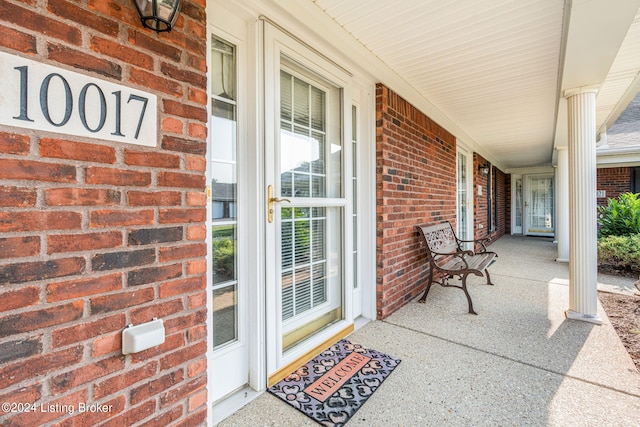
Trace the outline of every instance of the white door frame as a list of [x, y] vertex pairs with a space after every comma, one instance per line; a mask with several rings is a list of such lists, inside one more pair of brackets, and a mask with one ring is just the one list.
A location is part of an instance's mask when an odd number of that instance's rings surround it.
[[547, 232], [541, 231], [539, 232], [535, 231], [531, 231], [530, 220], [530, 213], [532, 208], [531, 203], [531, 191], [530, 180], [537, 178], [550, 178], [552, 183], [553, 200], [552, 205], [555, 211], [555, 196], [556, 192], [555, 183], [555, 177], [554, 173], [546, 173], [544, 174], [529, 174], [523, 175], [523, 228], [523, 235], [542, 236], [554, 236], [555, 232], [556, 217], [556, 213], [554, 210], [551, 220], [551, 231]]
[[469, 240], [474, 239], [474, 202], [473, 157], [473, 152], [468, 149], [462, 142], [458, 141], [456, 143], [456, 209], [457, 227], [459, 227], [460, 223], [458, 216], [460, 209], [458, 197], [458, 187], [459, 177], [458, 179], [459, 161], [458, 154], [462, 154], [466, 156], [466, 175], [467, 179], [466, 184], [466, 196], [467, 216], [466, 220], [467, 228], [466, 232]]

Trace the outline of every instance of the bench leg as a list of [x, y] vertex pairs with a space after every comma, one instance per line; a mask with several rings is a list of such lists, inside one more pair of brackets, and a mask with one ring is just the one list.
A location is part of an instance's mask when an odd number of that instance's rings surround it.
[[420, 303], [424, 303], [426, 302], [426, 298], [432, 284], [433, 280], [433, 271], [430, 267], [428, 278], [428, 282], [425, 291], [422, 296], [419, 300], [418, 302]]
[[491, 280], [490, 275], [488, 269], [485, 269], [484, 272], [486, 276], [488, 286], [489, 285], [494, 285]]
[[470, 296], [468, 292], [466, 284], [467, 274], [464, 274], [462, 278], [462, 287], [461, 287], [464, 292], [468, 302], [469, 312], [471, 314], [477, 315], [478, 314], [474, 311], [472, 301]]

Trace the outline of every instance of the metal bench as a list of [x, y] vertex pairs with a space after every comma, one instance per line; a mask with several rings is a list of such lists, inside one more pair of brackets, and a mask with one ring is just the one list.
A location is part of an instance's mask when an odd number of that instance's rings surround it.
[[[436, 225], [420, 225], [416, 227], [423, 238], [421, 245], [425, 245], [429, 267], [429, 271], [427, 287], [419, 302], [424, 304], [432, 283], [437, 283], [444, 287], [455, 287], [464, 290], [468, 303], [469, 313], [478, 314], [474, 311], [471, 298], [467, 289], [466, 281], [469, 273], [481, 277], [484, 271], [488, 285], [493, 285], [487, 268], [498, 255], [494, 252], [487, 251], [486, 245], [492, 241], [489, 237], [473, 240], [459, 240], [449, 222], [443, 222]], [[461, 285], [449, 284], [449, 280], [457, 276], [461, 281]], [[464, 249], [464, 243], [472, 243], [474, 250], [468, 250]]]

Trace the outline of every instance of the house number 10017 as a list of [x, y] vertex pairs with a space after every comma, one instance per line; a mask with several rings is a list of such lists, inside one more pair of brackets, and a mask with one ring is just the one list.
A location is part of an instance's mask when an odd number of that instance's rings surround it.
[[157, 103], [155, 95], [77, 73], [0, 52], [0, 124], [130, 143], [142, 145], [155, 146], [157, 138]]
[[[60, 127], [68, 123], [73, 112], [73, 95], [68, 81], [61, 75], [57, 73], [50, 73], [43, 80], [40, 87], [39, 98], [41, 111], [45, 119], [53, 126]], [[107, 114], [107, 103], [103, 90], [95, 83], [87, 83], [81, 89], [78, 101], [78, 110], [80, 121], [86, 130], [93, 133], [100, 131], [105, 125]], [[49, 93], [50, 81], [55, 78], [59, 79], [62, 83], [64, 91], [64, 115], [58, 123], [51, 117], [49, 105]], [[28, 82], [28, 66], [15, 67], [20, 73], [20, 114], [12, 118], [33, 122], [29, 117], [27, 92]], [[99, 102], [99, 119], [97, 125], [92, 129], [87, 120], [87, 106], [86, 101], [87, 93], [92, 87], [97, 94]], [[121, 129], [122, 107], [122, 91], [111, 92], [115, 99], [115, 130], [110, 135], [123, 136]], [[128, 101], [141, 101], [142, 105], [134, 138], [138, 138], [148, 102], [148, 98], [130, 94]]]

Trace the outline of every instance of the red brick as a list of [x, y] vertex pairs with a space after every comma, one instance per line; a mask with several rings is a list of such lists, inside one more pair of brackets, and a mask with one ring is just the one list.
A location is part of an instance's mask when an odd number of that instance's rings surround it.
[[48, 0], [47, 5], [49, 11], [60, 17], [70, 19], [77, 23], [114, 37], [118, 35], [119, 29], [119, 22], [105, 18], [94, 13], [87, 13], [87, 10], [79, 7], [65, 0]]
[[177, 154], [153, 152], [139, 151], [125, 150], [125, 162], [127, 165], [144, 166], [163, 168], [180, 168], [180, 158]]
[[73, 188], [53, 188], [46, 189], [44, 193], [46, 205], [53, 206], [85, 206], [120, 205], [121, 195], [120, 191], [107, 189]]
[[207, 128], [205, 125], [198, 123], [190, 123], [188, 128], [188, 132], [189, 136], [196, 138], [202, 139], [206, 139], [207, 137]]
[[188, 155], [186, 158], [186, 164], [187, 170], [205, 172], [207, 164], [205, 157]]
[[115, 41], [99, 37], [91, 37], [91, 47], [94, 51], [117, 59], [121, 62], [130, 64], [145, 69], [153, 70], [154, 66], [154, 61], [151, 56], [134, 49]]
[[108, 334], [126, 327], [126, 319], [124, 313], [120, 313], [111, 316], [105, 317], [89, 322], [78, 323], [69, 327], [57, 329], [52, 332], [52, 344], [53, 348], [65, 346], [74, 343], [87, 340], [104, 334]]
[[81, 42], [81, 32], [79, 28], [52, 19], [44, 14], [39, 14], [35, 12], [4, 1], [0, 6], [0, 16], [8, 18], [13, 22], [25, 28], [44, 34], [45, 36], [60, 39], [72, 44], [79, 45]]
[[175, 313], [181, 312], [184, 308], [181, 299], [175, 299], [170, 301], [169, 301], [138, 309], [132, 311], [130, 317], [131, 323], [136, 324], [144, 323], [152, 320], [155, 318], [167, 317]]
[[195, 308], [204, 307], [206, 304], [207, 296], [208, 295], [204, 292], [193, 295], [189, 295], [188, 297], [189, 305], [188, 303], [189, 308], [193, 309]]
[[170, 135], [163, 135], [161, 147], [166, 150], [170, 151], [174, 151], [191, 154], [198, 155], [206, 155], [206, 142], [203, 140], [198, 140], [182, 138]]
[[188, 193], [187, 194], [187, 205], [190, 206], [206, 206], [207, 204], [207, 198], [206, 193], [202, 192], [190, 192]]
[[124, 413], [108, 421], [108, 425], [119, 426], [129, 426], [133, 425], [146, 418], [156, 413], [156, 401], [151, 400], [142, 404], [131, 409], [127, 409]]
[[37, 52], [36, 43], [36, 38], [33, 36], [6, 26], [0, 24], [0, 33], [4, 35], [0, 40], [0, 45], [15, 51], [26, 53], [34, 54]]
[[26, 287], [24, 288], [0, 293], [0, 312], [5, 312], [20, 308], [23, 308], [37, 304], [40, 298], [40, 288], [36, 287]]
[[35, 402], [39, 401], [42, 396], [42, 384], [36, 384], [35, 385], [31, 385], [14, 390], [4, 394], [0, 395], [0, 402], [16, 403], [25, 402]]
[[188, 404], [188, 408], [189, 412], [193, 412], [196, 409], [203, 406], [207, 403], [207, 391], [206, 389], [197, 393], [190, 397], [189, 396]]
[[135, 210], [131, 211], [127, 210], [101, 210], [91, 212], [90, 217], [90, 223], [92, 228], [105, 227], [119, 227], [135, 225], [148, 225], [153, 223], [154, 214], [153, 210]]
[[202, 243], [198, 243], [194, 244], [171, 247], [164, 247], [160, 248], [159, 255], [160, 262], [164, 262], [190, 258], [202, 257], [206, 256], [207, 250], [206, 244]]
[[137, 286], [152, 283], [160, 282], [166, 280], [173, 279], [182, 276], [182, 265], [179, 263], [163, 266], [156, 266], [129, 271], [127, 274], [127, 286]]
[[192, 293], [205, 288], [206, 278], [203, 276], [198, 276], [196, 277], [192, 277], [185, 279], [181, 279], [164, 283], [160, 285], [160, 297], [164, 298], [187, 293]]
[[207, 315], [206, 310], [203, 309], [198, 311], [187, 314], [183, 316], [166, 319], [165, 324], [165, 328], [166, 334], [171, 334], [175, 333], [192, 328], [197, 326], [206, 324], [207, 319]]
[[172, 117], [168, 117], [162, 120], [161, 127], [163, 131], [171, 133], [180, 134], [183, 132], [183, 124], [181, 120]]
[[158, 175], [158, 185], [166, 187], [196, 188], [203, 189], [205, 188], [205, 176], [200, 174], [190, 174], [175, 172], [160, 172]]
[[0, 368], [0, 383], [6, 388], [28, 379], [33, 379], [58, 369], [67, 368], [77, 363], [82, 359], [83, 353], [83, 347], [80, 346], [56, 352], [52, 352], [35, 357]]
[[178, 419], [182, 416], [183, 410], [181, 406], [176, 406], [163, 413], [159, 411], [159, 415], [148, 421], [140, 425], [139, 427], [165, 427], [169, 425], [174, 421]]
[[190, 223], [203, 222], [206, 220], [206, 209], [198, 209], [193, 208], [189, 209], [161, 209], [159, 215], [159, 222], [163, 224]]
[[15, 154], [21, 155], [28, 154], [30, 149], [30, 137], [27, 135], [23, 135], [12, 133], [0, 132], [0, 153]]
[[136, 68], [132, 68], [130, 74], [129, 82], [154, 91], [162, 92], [177, 98], [181, 98], [183, 94], [181, 84], [175, 81], [165, 78], [161, 78], [156, 74], [152, 73]]
[[181, 193], [174, 191], [146, 192], [131, 191], [127, 193], [127, 195], [130, 206], [177, 206], [181, 205], [182, 201]]
[[154, 379], [142, 385], [131, 389], [130, 394], [130, 401], [132, 405], [136, 404], [158, 394], [171, 387], [183, 381], [184, 379], [184, 373], [182, 369], [180, 369]]
[[105, 163], [112, 164], [116, 162], [116, 158], [115, 149], [111, 147], [94, 144], [84, 143], [66, 140], [46, 138], [40, 139], [40, 155], [43, 157], [66, 159], [91, 162]]
[[146, 288], [144, 289], [137, 290], [130, 292], [123, 292], [116, 294], [107, 295], [91, 298], [91, 314], [120, 310], [149, 302], [154, 300], [154, 290], [151, 288]]
[[207, 336], [207, 330], [206, 325], [199, 325], [189, 329], [187, 332], [188, 341], [192, 343], [206, 338]]
[[83, 71], [83, 72], [90, 71], [106, 77], [112, 78], [117, 80], [121, 80], [122, 74], [122, 67], [114, 62], [102, 59], [91, 53], [86, 53], [82, 51], [69, 48], [61, 45], [49, 44], [47, 48], [49, 59], [64, 64], [68, 65]]
[[160, 369], [163, 370], [178, 366], [188, 361], [196, 359], [206, 355], [207, 342], [200, 342], [187, 347], [183, 348], [161, 358], [160, 363]]
[[98, 357], [103, 356], [121, 350], [122, 346], [122, 332], [117, 332], [117, 333], [101, 337], [94, 340], [92, 347], [92, 357]]
[[191, 378], [195, 377], [206, 372], [207, 368], [207, 358], [202, 358], [190, 363], [189, 364], [187, 369], [188, 377]]
[[202, 123], [207, 123], [207, 113], [205, 108], [186, 105], [177, 100], [163, 99], [163, 109], [166, 114], [172, 115], [188, 119], [191, 119], [199, 121]]
[[138, 15], [133, 5], [113, 0], [88, 0], [87, 4], [90, 10], [98, 12], [103, 15], [109, 16], [115, 21], [125, 23], [132, 26], [140, 26], [140, 21]]
[[21, 402], [37, 403], [37, 407], [36, 411], [25, 412], [9, 419], [7, 423], [2, 427], [21, 426], [50, 425], [49, 423], [68, 414], [59, 408], [68, 408], [73, 407], [76, 411], [79, 402], [87, 402], [88, 398], [87, 390], [80, 390], [76, 392], [60, 398], [52, 400], [49, 399], [26, 401]]
[[[136, 30], [130, 30], [128, 34], [128, 42], [132, 45], [136, 46], [141, 49], [152, 52], [156, 54], [176, 62], [180, 62], [182, 50], [168, 42]], [[98, 0], [91, 0], [94, 1]]]
[[194, 240], [203, 240], [205, 239], [207, 235], [207, 231], [206, 226], [197, 225], [195, 226], [191, 226], [187, 228], [187, 239], [191, 241]]
[[0, 266], [0, 284], [12, 284], [43, 280], [74, 275], [82, 273], [85, 268], [85, 260], [78, 257], [76, 258], [60, 259], [45, 261], [40, 261], [17, 263]]
[[94, 395], [94, 399], [99, 400], [109, 395], [117, 393], [128, 388], [132, 385], [145, 379], [154, 377], [157, 371], [158, 365], [157, 361], [152, 361], [141, 367], [128, 370], [122, 374], [108, 379], [93, 385]]
[[206, 424], [207, 411], [206, 407], [198, 412], [194, 413], [190, 415], [179, 423], [175, 424], [175, 427], [197, 427]]
[[[104, 421], [109, 420], [115, 416], [123, 412], [126, 404], [125, 396], [119, 396], [109, 401], [103, 402], [99, 402], [99, 406], [106, 408], [104, 411], [98, 411], [94, 412], [90, 411], [80, 412], [72, 418], [68, 418], [52, 426], [53, 427], [76, 427], [95, 426]], [[90, 401], [86, 404], [93, 404], [95, 403]], [[105, 425], [110, 425], [111, 421], [110, 421]]]
[[208, 100], [208, 96], [206, 92], [207, 91], [205, 91], [190, 87], [188, 93], [188, 99], [193, 102], [202, 105], [207, 105]]
[[160, 396], [160, 407], [163, 408], [188, 397], [198, 391], [206, 387], [207, 380], [205, 375], [197, 378], [170, 390]]
[[178, 67], [171, 63], [162, 62], [160, 68], [161, 72], [172, 79], [181, 82], [185, 82], [192, 86], [197, 87], [202, 89], [206, 88], [206, 75], [202, 73], [186, 70], [182, 67]]
[[86, 173], [86, 182], [89, 184], [102, 184], [120, 186], [141, 186], [145, 187], [151, 185], [151, 174], [148, 172], [135, 171], [100, 167], [88, 167]]
[[0, 319], [0, 337], [2, 337], [36, 330], [73, 321], [82, 317], [84, 305], [84, 301], [77, 301], [72, 303], [55, 306], [48, 306], [42, 309], [30, 311], [4, 317]]
[[31, 207], [35, 206], [37, 199], [37, 189], [33, 188], [17, 187], [8, 187], [0, 186], [0, 207]]
[[58, 235], [52, 234], [48, 236], [48, 241], [47, 250], [49, 254], [65, 252], [75, 252], [109, 248], [114, 248], [122, 246], [122, 232], [118, 231], [103, 232], [76, 234], [64, 234]]
[[85, 278], [62, 282], [52, 283], [47, 286], [47, 302], [53, 302], [62, 301], [115, 291], [122, 288], [122, 279], [120, 273], [109, 275]]
[[56, 376], [51, 379], [52, 394], [59, 394], [82, 384], [89, 384], [98, 378], [104, 377], [117, 371], [123, 370], [125, 366], [124, 357], [118, 356], [96, 361], [89, 365], [83, 366]]
[[24, 180], [52, 182], [67, 183], [76, 182], [76, 168], [69, 165], [26, 160], [4, 158], [2, 162], [2, 168], [0, 168], [0, 179]]
[[192, 260], [194, 261], [189, 261], [187, 265], [187, 274], [190, 275], [200, 274], [205, 273], [207, 268], [206, 264], [206, 260]]
[[24, 237], [20, 237], [0, 238], [0, 259], [4, 259], [25, 257], [34, 256], [38, 254], [40, 250], [40, 237], [36, 236], [26, 236]]

